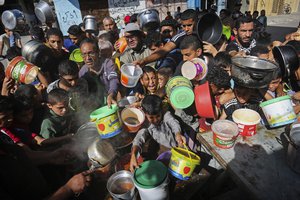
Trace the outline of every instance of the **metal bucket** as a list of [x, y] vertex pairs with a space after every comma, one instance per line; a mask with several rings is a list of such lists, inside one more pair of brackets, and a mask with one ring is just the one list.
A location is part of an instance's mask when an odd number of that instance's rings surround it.
[[85, 31], [90, 32], [97, 32], [97, 24], [95, 16], [90, 15], [86, 15], [88, 16], [85, 16], [83, 20]]
[[44, 1], [40, 1], [39, 3], [35, 5], [35, 9], [34, 10], [35, 14], [39, 20], [40, 21], [43, 23], [51, 23], [55, 22], [55, 17], [54, 13], [52, 9], [48, 3]]

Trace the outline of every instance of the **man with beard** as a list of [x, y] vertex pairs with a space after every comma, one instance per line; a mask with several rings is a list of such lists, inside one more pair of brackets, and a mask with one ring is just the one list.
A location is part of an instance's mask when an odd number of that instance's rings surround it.
[[[132, 63], [133, 61], [143, 59], [151, 54], [151, 50], [147, 47], [143, 40], [144, 38], [144, 34], [136, 23], [130, 23], [126, 25], [125, 29], [125, 33], [124, 37], [126, 38], [127, 43], [127, 47], [121, 56], [120, 55], [120, 60], [122, 64], [125, 63]], [[154, 65], [154, 62], [153, 64], [149, 63], [150, 66]]]
[[236, 22], [235, 27], [233, 30], [235, 37], [235, 39], [231, 42], [230, 42], [226, 48], [226, 50], [231, 56], [240, 55], [249, 55], [252, 48], [256, 47], [256, 40], [252, 37], [253, 33], [254, 27], [253, 19], [245, 17], [239, 17]]

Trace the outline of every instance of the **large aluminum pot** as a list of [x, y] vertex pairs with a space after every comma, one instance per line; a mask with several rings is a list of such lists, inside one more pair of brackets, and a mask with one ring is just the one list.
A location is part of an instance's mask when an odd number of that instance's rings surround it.
[[295, 122], [297, 123], [292, 124], [290, 134], [288, 138], [288, 143], [289, 141], [287, 152], [287, 160], [288, 164], [295, 172], [300, 173], [300, 124], [299, 122]]
[[269, 60], [263, 59], [261, 59], [257, 57], [252, 56], [248, 56], [246, 57], [233, 57], [232, 60], [232, 67], [231, 72], [233, 80], [239, 85], [242, 86], [250, 88], [263, 88], [268, 87], [269, 83], [273, 80], [276, 70], [280, 70], [278, 64]]
[[44, 1], [40, 1], [39, 3], [35, 5], [35, 9], [34, 10], [35, 14], [39, 20], [40, 21], [43, 23], [51, 23], [55, 22], [55, 16], [53, 10], [50, 5], [46, 2]]
[[278, 63], [280, 67], [282, 74], [282, 76], [286, 79], [290, 78], [293, 74], [291, 73], [297, 70], [299, 66], [299, 61], [297, 51], [293, 48], [295, 47], [288, 45], [284, 45], [286, 46], [278, 46], [274, 47], [272, 51], [273, 53], [274, 58]]
[[97, 22], [95, 16], [89, 15], [88, 15], [84, 17], [83, 20], [85, 31], [95, 33], [93, 32], [97, 32]]
[[155, 9], [146, 9], [144, 10], [138, 14], [138, 20], [140, 28], [145, 31], [156, 30], [160, 25], [160, 20], [158, 11]]
[[199, 38], [203, 41], [204, 41], [208, 42], [212, 44], [216, 44], [220, 39], [222, 35], [223, 26], [219, 16], [214, 13], [204, 13], [200, 15], [197, 24], [197, 33]]
[[47, 62], [52, 59], [53, 59], [53, 54], [50, 48], [48, 47], [43, 43], [39, 41], [35, 40], [30, 40], [23, 45], [22, 50], [22, 56], [28, 61], [34, 64], [39, 67], [44, 67]]
[[133, 176], [131, 172], [125, 170], [121, 170], [111, 175], [107, 182], [107, 189], [110, 193], [113, 198], [114, 199], [131, 200], [135, 199], [135, 188], [133, 180]]
[[11, 10], [7, 10], [2, 13], [1, 19], [4, 26], [6, 28], [10, 30], [19, 29], [23, 29], [25, 27], [26, 23], [25, 17], [23, 13], [19, 10], [15, 9]]

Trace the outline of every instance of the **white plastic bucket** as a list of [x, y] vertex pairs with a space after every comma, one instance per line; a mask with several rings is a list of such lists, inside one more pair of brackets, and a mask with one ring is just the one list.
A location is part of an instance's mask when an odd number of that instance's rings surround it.
[[142, 188], [136, 185], [134, 186], [138, 189], [140, 196], [141, 200], [168, 200], [169, 198], [169, 188], [168, 190], [169, 179], [170, 178], [166, 177], [165, 181], [160, 185], [154, 188], [148, 189]]
[[142, 69], [139, 67], [132, 64], [123, 64], [121, 67], [121, 81], [122, 85], [128, 88], [132, 88], [135, 87], [138, 82], [140, 78], [143, 73]]
[[136, 169], [133, 178], [134, 183], [139, 192], [141, 200], [168, 200], [169, 198], [169, 192], [168, 183], [169, 185], [168, 171], [167, 167], [161, 162], [156, 160], [150, 160], [143, 162], [140, 166], [140, 168]]
[[286, 95], [287, 96], [284, 96], [269, 100], [262, 103], [260, 105], [268, 123], [271, 128], [272, 128], [292, 123], [296, 121], [297, 117], [293, 109], [293, 107], [290, 96]]
[[234, 122], [237, 123], [239, 130], [239, 134], [243, 136], [252, 136], [256, 134], [257, 132], [257, 124], [260, 122], [261, 118], [259, 114], [255, 111], [250, 109], [242, 108], [243, 109], [238, 109], [233, 112], [232, 117]]

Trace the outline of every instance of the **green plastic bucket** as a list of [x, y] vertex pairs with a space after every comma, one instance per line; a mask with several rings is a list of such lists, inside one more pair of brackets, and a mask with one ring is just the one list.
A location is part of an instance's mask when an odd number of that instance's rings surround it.
[[113, 104], [110, 109], [108, 106], [104, 106], [94, 111], [90, 114], [90, 117], [91, 121], [95, 122], [98, 132], [102, 138], [109, 138], [114, 136], [120, 133], [122, 128], [121, 123], [118, 116], [118, 109], [117, 105]]
[[191, 106], [194, 101], [194, 95], [192, 83], [186, 78], [182, 76], [175, 76], [168, 81], [166, 85], [166, 93], [170, 100], [171, 104], [175, 107], [179, 109], [183, 109], [188, 107]]

